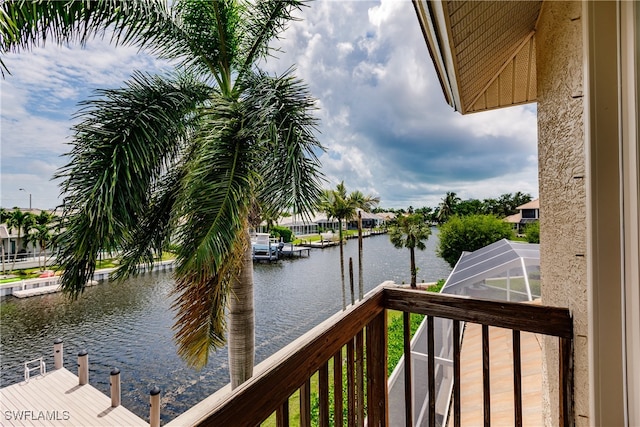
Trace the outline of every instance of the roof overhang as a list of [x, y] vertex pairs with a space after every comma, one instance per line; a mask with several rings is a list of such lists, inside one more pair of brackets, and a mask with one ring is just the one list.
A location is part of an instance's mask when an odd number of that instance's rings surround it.
[[412, 0], [446, 100], [456, 110], [463, 114], [534, 102], [536, 98], [536, 64], [535, 29], [543, 1], [450, 1]]

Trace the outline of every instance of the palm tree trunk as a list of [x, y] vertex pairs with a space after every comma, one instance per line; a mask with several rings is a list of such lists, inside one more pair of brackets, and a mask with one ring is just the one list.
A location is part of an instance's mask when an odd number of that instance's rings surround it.
[[362, 221], [362, 215], [360, 210], [358, 213], [358, 258], [359, 280], [359, 299], [362, 300], [364, 295], [363, 265], [363, 244]]
[[47, 266], [46, 251], [46, 242], [43, 247], [42, 245], [41, 248], [44, 253], [43, 256], [43, 268], [45, 271]]
[[2, 254], [1, 252], [2, 258], [2, 274], [5, 274], [5, 257], [4, 242], [2, 242]]
[[341, 280], [342, 290], [342, 307], [344, 311], [346, 308], [346, 291], [345, 284], [344, 261], [343, 237], [343, 235], [341, 219], [339, 219], [339, 237], [340, 259]]
[[252, 254], [249, 233], [246, 229], [246, 243], [241, 270], [236, 280], [232, 281], [229, 302], [228, 352], [231, 388], [235, 388], [251, 377], [253, 372], [255, 345], [255, 330], [253, 288], [253, 267]]
[[19, 230], [18, 232], [18, 236], [16, 242], [14, 254], [11, 268], [10, 269], [10, 273], [12, 272], [15, 267], [18, 251], [18, 245], [21, 236]]
[[413, 247], [410, 247], [410, 252], [411, 282], [411, 288], [415, 288], [417, 287], [416, 282], [416, 277], [417, 275], [415, 261], [415, 251]]

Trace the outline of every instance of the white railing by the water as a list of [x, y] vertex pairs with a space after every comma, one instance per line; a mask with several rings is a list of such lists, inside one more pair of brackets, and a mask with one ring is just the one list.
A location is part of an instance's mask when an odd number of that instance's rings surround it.
[[[53, 286], [58, 284], [60, 277], [56, 275], [50, 277], [27, 279], [0, 284], [0, 296], [7, 296], [12, 295], [14, 291], [22, 291], [30, 289], [40, 288], [46, 286]], [[104, 269], [96, 270], [93, 276], [93, 280], [97, 281], [104, 280], [108, 280], [110, 275], [118, 268], [108, 268]], [[163, 261], [157, 262], [152, 266], [153, 271], [164, 271], [173, 268], [175, 261], [173, 260], [167, 260]], [[146, 265], [142, 265], [138, 267], [141, 273], [145, 273], [152, 270]]]
[[[46, 364], [42, 357], [36, 359], [28, 361], [24, 363], [24, 376], [25, 382], [29, 381], [32, 372], [38, 370], [40, 371], [40, 375], [46, 374]], [[29, 366], [34, 364], [35, 363], [39, 364], [36, 366]]]

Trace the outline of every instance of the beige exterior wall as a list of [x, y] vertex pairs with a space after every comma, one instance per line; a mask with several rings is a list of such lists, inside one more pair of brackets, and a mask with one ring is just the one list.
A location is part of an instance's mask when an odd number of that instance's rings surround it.
[[[588, 315], [587, 278], [587, 214], [583, 83], [584, 75], [582, 48], [583, 42], [582, 6], [580, 2], [554, 2], [544, 2], [536, 33], [539, 155], [539, 189], [540, 195], [542, 299], [545, 304], [568, 307], [574, 318], [574, 405], [576, 426], [589, 425]], [[558, 379], [558, 348], [556, 339], [547, 339], [545, 343], [544, 384], [547, 393], [543, 399], [545, 425], [557, 425]]]
[[[563, 2], [549, 1], [544, 3], [536, 33], [537, 55], [541, 245], [542, 298], [545, 304], [569, 307], [574, 319], [574, 413], [576, 425], [639, 425], [638, 399], [640, 387], [639, 360], [640, 327], [638, 323], [640, 280], [638, 252], [640, 247], [639, 222], [640, 179], [638, 169], [640, 162], [638, 128], [637, 48], [639, 44], [637, 31], [638, 15], [634, 2]], [[545, 425], [557, 425], [557, 344], [552, 338], [545, 341]]]

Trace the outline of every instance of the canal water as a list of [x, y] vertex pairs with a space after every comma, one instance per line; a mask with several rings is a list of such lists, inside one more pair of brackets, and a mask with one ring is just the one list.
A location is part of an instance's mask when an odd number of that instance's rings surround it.
[[[64, 340], [64, 366], [72, 372], [77, 372], [77, 354], [82, 350], [88, 350], [90, 369], [89, 381], [93, 385], [109, 396], [109, 373], [114, 366], [121, 370], [122, 404], [144, 419], [148, 419], [148, 392], [155, 385], [162, 390], [162, 423], [167, 422], [228, 383], [228, 366], [226, 349], [213, 353], [207, 366], [199, 372], [190, 368], [177, 356], [172, 337], [173, 314], [169, 294], [173, 284], [171, 273], [153, 272], [119, 283], [104, 283], [87, 289], [78, 301], [72, 302], [59, 293], [24, 299], [5, 298], [0, 301], [0, 387], [23, 381], [23, 362], [43, 356], [49, 369], [53, 368], [53, 342], [57, 337]], [[284, 260], [270, 264], [254, 264], [256, 327], [256, 364], [263, 360], [341, 309], [342, 299], [339, 265], [339, 247], [312, 249], [309, 257]], [[409, 249], [394, 249], [386, 234], [363, 239], [365, 293], [386, 280], [409, 283]], [[417, 251], [418, 281], [432, 282], [447, 277], [451, 269], [444, 261], [436, 256], [437, 230], [433, 229], [425, 251]], [[348, 259], [353, 258], [356, 293], [358, 276], [357, 240], [350, 240], [345, 247], [345, 261], [348, 287]]]

